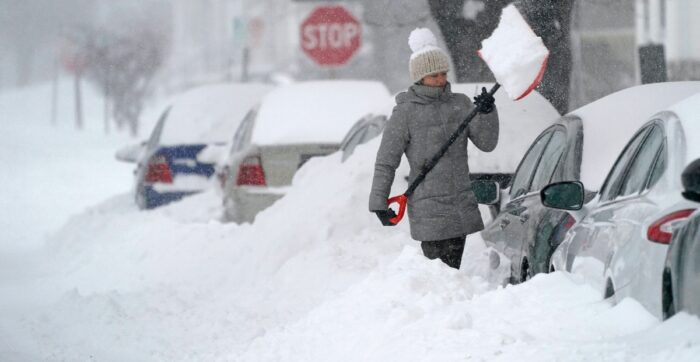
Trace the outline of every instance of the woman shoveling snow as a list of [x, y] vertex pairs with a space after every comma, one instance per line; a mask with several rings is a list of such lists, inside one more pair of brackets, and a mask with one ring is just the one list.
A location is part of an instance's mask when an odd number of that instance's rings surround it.
[[449, 139], [476, 106], [480, 115], [470, 121], [465, 132], [460, 135], [413, 192], [408, 202], [408, 212], [412, 239], [420, 241], [424, 255], [431, 259], [439, 258], [450, 267], [459, 269], [464, 248], [466, 235], [482, 230], [484, 226], [471, 185], [469, 174], [467, 145], [469, 139], [480, 149], [486, 152], [492, 151], [498, 143], [499, 124], [493, 96], [485, 91], [475, 98], [474, 105], [466, 95], [452, 92], [446, 78], [449, 67], [448, 55], [437, 46], [437, 42], [430, 29], [421, 28], [413, 30], [409, 38], [409, 44], [413, 52], [409, 62], [410, 75], [414, 84], [396, 97], [396, 105], [385, 129], [377, 155], [369, 205], [370, 211], [375, 213], [385, 227], [396, 224], [394, 211], [388, 208], [387, 201], [396, 170], [405, 152], [410, 166], [409, 179], [414, 182], [421, 170]]
[[[549, 53], [542, 41], [532, 30], [515, 6], [511, 4], [503, 9], [499, 24], [490, 37], [484, 40], [479, 54], [493, 72], [497, 82], [488, 93], [484, 88], [473, 104], [466, 95], [453, 93], [446, 79], [449, 63], [447, 55], [438, 47], [434, 36], [428, 29], [416, 29], [410, 34], [409, 43], [413, 52], [409, 62], [410, 75], [414, 83], [408, 90], [396, 96], [397, 104], [384, 132], [375, 163], [375, 170], [368, 208], [377, 215], [383, 225], [390, 226], [400, 222], [407, 203], [412, 238], [420, 241], [425, 256], [431, 259], [439, 258], [449, 266], [459, 269], [466, 235], [482, 230], [484, 226], [479, 213], [476, 198], [471, 188], [468, 165], [467, 144], [469, 139], [481, 150], [491, 152], [498, 142], [499, 125], [493, 94], [502, 86], [511, 98], [517, 100], [524, 98], [539, 84], [545, 70]], [[404, 152], [409, 162], [411, 183], [405, 194], [387, 199], [396, 170]], [[400, 205], [398, 217], [388, 206], [396, 202]]]

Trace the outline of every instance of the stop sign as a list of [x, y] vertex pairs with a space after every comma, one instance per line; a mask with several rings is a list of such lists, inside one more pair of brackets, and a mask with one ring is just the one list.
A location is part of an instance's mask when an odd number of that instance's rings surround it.
[[348, 61], [360, 46], [361, 30], [360, 24], [343, 6], [322, 6], [316, 8], [303, 22], [300, 29], [301, 47], [305, 53], [320, 65], [329, 66], [342, 65]]

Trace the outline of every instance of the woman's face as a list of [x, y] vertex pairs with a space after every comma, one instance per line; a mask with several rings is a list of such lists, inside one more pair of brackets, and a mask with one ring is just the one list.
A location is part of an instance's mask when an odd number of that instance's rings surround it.
[[422, 84], [426, 86], [435, 87], [443, 87], [446, 85], [447, 81], [447, 73], [445, 72], [442, 72], [438, 73], [425, 76], [422, 81]]

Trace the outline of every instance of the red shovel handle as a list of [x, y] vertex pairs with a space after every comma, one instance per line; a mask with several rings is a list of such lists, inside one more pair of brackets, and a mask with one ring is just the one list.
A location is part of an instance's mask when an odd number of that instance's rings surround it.
[[387, 207], [396, 202], [399, 206], [399, 210], [397, 216], [389, 220], [394, 224], [398, 224], [402, 219], [405, 213], [406, 209], [407, 201], [407, 197], [403, 194], [401, 195], [392, 197], [387, 200]]

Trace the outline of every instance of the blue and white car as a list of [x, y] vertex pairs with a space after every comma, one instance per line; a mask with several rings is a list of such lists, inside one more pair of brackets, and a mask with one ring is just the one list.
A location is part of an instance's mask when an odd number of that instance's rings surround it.
[[149, 209], [161, 206], [207, 189], [215, 182], [215, 166], [221, 153], [229, 149], [229, 143], [236, 129], [246, 114], [274, 86], [248, 83], [250, 84], [222, 84], [202, 86], [175, 97], [168, 107], [163, 111], [148, 140], [140, 145], [127, 147], [117, 152], [117, 159], [124, 161], [137, 163], [135, 174], [135, 200], [140, 209]]

